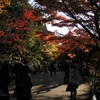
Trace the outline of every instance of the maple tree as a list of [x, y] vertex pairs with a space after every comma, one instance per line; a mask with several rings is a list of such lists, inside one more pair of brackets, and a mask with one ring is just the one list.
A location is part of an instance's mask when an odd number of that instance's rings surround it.
[[48, 43], [52, 45], [56, 43], [57, 45], [57, 51], [55, 51], [59, 54], [57, 55], [61, 54], [62, 55], [63, 53], [67, 54], [70, 58], [74, 58], [76, 56], [74, 52], [72, 51], [76, 50], [74, 49], [81, 50], [84, 52], [88, 52], [92, 49], [89, 47], [88, 46], [88, 45], [92, 45], [90, 46], [94, 45], [94, 42], [88, 34], [87, 36], [87, 33], [81, 30], [76, 30], [78, 29], [74, 30], [74, 32], [70, 32], [68, 33], [64, 36], [55, 35], [54, 33], [50, 32], [42, 33], [41, 31], [40, 33], [38, 32], [35, 34], [33, 34], [37, 37], [38, 37], [39, 40], [43, 42]]
[[[85, 33], [86, 32], [91, 36], [95, 43], [95, 47], [96, 46], [98, 50], [99, 48], [98, 42], [100, 41], [100, 31], [99, 27], [100, 21], [99, 22], [100, 18], [100, 1], [98, 0], [94, 1], [96, 0], [76, 0], [78, 1], [74, 0], [41, 0], [43, 1], [39, 0], [35, 0], [40, 6], [42, 10], [41, 10], [44, 14], [45, 17], [44, 20], [41, 20], [45, 23], [46, 22], [51, 22], [51, 24], [55, 26], [61, 27], [65, 26], [70, 28], [68, 29], [72, 29], [76, 27], [76, 28], [80, 30], [81, 29], [83, 29]], [[48, 16], [45, 15], [47, 14]], [[43, 10], [42, 8], [43, 6]]]
[[[43, 48], [42, 43], [39, 43], [42, 41], [38, 41], [37, 37], [34, 35], [37, 31], [41, 33], [44, 31], [47, 31], [45, 25], [44, 27], [42, 23], [39, 23], [39, 20], [41, 20], [41, 14], [40, 14], [38, 9], [33, 9], [27, 2], [27, 0], [24, 0], [24, 3], [23, 0], [11, 0], [11, 4], [9, 6], [5, 7], [5, 10], [7, 10], [7, 12], [2, 12], [2, 14], [0, 16], [0, 46], [3, 48], [0, 48], [0, 56], [1, 54], [0, 60], [4, 59], [5, 60], [13, 60], [14, 63], [13, 57], [14, 58], [19, 59], [20, 56], [22, 59], [27, 57], [28, 61], [29, 61], [29, 65], [32, 67], [38, 66], [40, 63], [40, 61], [45, 59], [45, 57], [48, 58], [46, 57], [51, 55], [46, 55], [46, 54], [43, 50], [42, 52]], [[45, 56], [44, 58], [44, 54]], [[45, 41], [45, 38], [44, 39]]]
[[[8, 58], [12, 56], [12, 57], [15, 56], [19, 56], [24, 55], [30, 52], [31, 52], [31, 48], [36, 46], [37, 42], [37, 39], [35, 39], [34, 35], [33, 35], [36, 30], [38, 30], [39, 25], [37, 24], [36, 23], [37, 20], [40, 20], [40, 17], [37, 15], [36, 14], [35, 9], [34, 11], [32, 7], [30, 7], [32, 6], [28, 4], [27, 0], [24, 0], [24, 2], [19, 0], [12, 0], [10, 5], [4, 8], [4, 9], [8, 11], [6, 12], [2, 12], [0, 15], [0, 46], [3, 48], [0, 48], [0, 52], [1, 56], [0, 58], [7, 56], [6, 57], [8, 56]], [[35, 51], [34, 52], [35, 54]]]
[[65, 33], [67, 34], [60, 37], [53, 35], [55, 36], [50, 35], [48, 31], [48, 35], [46, 35], [46, 37], [44, 33], [44, 38], [41, 34], [38, 34], [38, 37], [41, 37], [42, 40], [50, 41], [51, 42], [55, 40], [59, 41], [59, 45], [60, 44], [58, 47], [59, 51], [61, 54], [66, 53], [72, 58], [76, 56], [75, 53], [72, 52], [77, 49], [77, 50], [81, 50], [90, 54], [91, 55], [95, 52], [100, 50], [100, 27], [99, 29], [100, 21], [100, 1], [98, 0], [95, 1], [95, 0], [59, 0], [34, 0], [35, 2], [35, 7], [39, 7], [38, 6], [42, 9], [40, 9], [43, 14], [43, 19], [39, 22], [46, 24], [44, 23], [49, 23], [53, 25], [54, 26], [61, 27], [65, 27], [69, 29], [68, 33]]
[[46, 54], [49, 59], [49, 60], [53, 60], [57, 58], [59, 54], [58, 51], [58, 47], [57, 49], [58, 45], [57, 43], [52, 43], [54, 44], [50, 43], [47, 42], [43, 44], [42, 51]]
[[[58, 44], [59, 44], [59, 42], [57, 42], [58, 40], [57, 40], [57, 37], [54, 35], [54, 33], [48, 31], [46, 29], [43, 30], [43, 29], [40, 31], [35, 33], [34, 36], [37, 37], [38, 39], [41, 42], [42, 45], [41, 45], [41, 52], [44, 54], [43, 56], [45, 55], [44, 59], [49, 59], [49, 60], [53, 60], [56, 59], [58, 56], [59, 55], [59, 51], [58, 51]], [[59, 37], [59, 36], [58, 36]], [[57, 40], [57, 41], [56, 41]]]
[[[92, 44], [93, 48], [95, 46], [99, 47], [98, 42], [99, 44], [99, 33], [98, 28], [99, 20], [98, 15], [99, 17], [99, 1], [97, 0], [97, 5], [92, 6], [90, 0], [88, 0], [85, 2], [86, 0], [78, 0], [78, 2], [75, 0], [34, 0], [35, 2], [33, 7], [28, 4], [28, 0], [11, 0], [11, 2], [9, 6], [5, 6], [5, 10], [7, 10], [7, 12], [5, 12], [1, 13], [0, 18], [0, 44], [3, 48], [0, 49], [1, 53], [4, 54], [11, 54], [11, 51], [14, 55], [17, 54], [22, 54], [27, 53], [30, 55], [30, 59], [35, 53], [37, 57], [37, 59], [43, 59], [43, 55], [38, 52], [48, 52], [50, 53], [46, 56], [52, 57], [56, 57], [60, 54], [56, 55], [52, 52], [62, 53], [66, 53], [71, 57], [75, 56], [76, 55], [72, 52], [77, 48], [78, 49], [84, 50], [82, 51], [87, 52], [92, 49], [90, 47], [89, 49], [87, 45], [91, 46]], [[65, 35], [61, 36], [57, 34], [50, 32], [48, 32], [44, 24], [49, 22], [54, 26], [62, 27], [65, 26], [69, 28], [69, 32]], [[45, 46], [49, 48], [44, 48]], [[80, 10], [78, 9], [81, 8]], [[63, 13], [64, 15], [61, 14]]]

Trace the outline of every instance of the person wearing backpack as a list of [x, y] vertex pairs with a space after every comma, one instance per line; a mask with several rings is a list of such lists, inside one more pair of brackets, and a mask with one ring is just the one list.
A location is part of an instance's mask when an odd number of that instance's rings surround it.
[[19, 100], [30, 100], [32, 97], [31, 93], [32, 83], [30, 75], [29, 75], [27, 66], [25, 66], [20, 63], [15, 65], [17, 66], [17, 69], [19, 66], [19, 69], [16, 70], [18, 70], [15, 77], [15, 87], [16, 85], [14, 92], [14, 97], [18, 98], [16, 99]]

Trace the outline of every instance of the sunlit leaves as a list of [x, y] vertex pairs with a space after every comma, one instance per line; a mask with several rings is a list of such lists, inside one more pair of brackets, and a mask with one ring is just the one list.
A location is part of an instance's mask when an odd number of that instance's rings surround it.
[[53, 17], [56, 19], [63, 20], [67, 20], [67, 18], [65, 16], [58, 13], [53, 12], [55, 13], [52, 14], [52, 18]]
[[[14, 7], [14, 6], [12, 3], [10, 6], [10, 11], [13, 11], [8, 14], [7, 13], [3, 15], [2, 13], [1, 16], [2, 19], [0, 19], [0, 45], [5, 45], [2, 48], [2, 52], [5, 52], [6, 54], [6, 50], [8, 53], [8, 50], [10, 54], [10, 52], [23, 53], [28, 52], [30, 48], [28, 48], [34, 46], [34, 44], [35, 40], [33, 35], [35, 31], [35, 26], [37, 30], [38, 25], [37, 27], [36, 24], [37, 26], [36, 21], [40, 20], [40, 17], [37, 16], [34, 10], [28, 9], [24, 8], [26, 9], [23, 9], [23, 13], [21, 12], [15, 12], [17, 13], [21, 13], [21, 17], [20, 15], [19, 18], [14, 15], [12, 16], [14, 17], [9, 17], [13, 15], [10, 15], [11, 14], [15, 13], [13, 12], [14, 8]], [[11, 10], [12, 8], [13, 10]], [[31, 37], [30, 35], [31, 33]], [[22, 5], [21, 6], [22, 8]]]
[[16, 19], [16, 20], [13, 26], [15, 29], [24, 27], [27, 23], [27, 20], [20, 19]]
[[50, 58], [48, 59], [53, 59], [58, 57], [59, 54], [57, 46], [59, 45], [56, 43], [56, 42], [52, 44], [48, 42], [45, 42], [42, 48], [42, 51]]
[[[99, 23], [100, 15], [99, 17], [100, 13], [100, 0], [95, 0], [97, 1], [91, 0], [41, 0], [43, 1], [39, 0], [34, 0], [40, 4], [41, 8], [44, 7], [44, 11], [43, 9], [42, 11], [44, 15], [49, 15], [45, 17], [47, 18], [50, 23], [51, 20], [51, 24], [55, 26], [61, 27], [66, 26], [72, 29], [73, 31], [73, 28], [84, 29], [84, 31], [88, 33], [91, 37], [96, 39], [99, 40], [100, 40], [100, 34], [99, 27], [100, 21]], [[57, 20], [57, 22], [54, 21]], [[63, 13], [64, 15], [61, 14]], [[65, 19], [68, 18], [70, 19]]]
[[57, 45], [57, 51], [55, 51], [61, 54], [65, 53], [72, 58], [76, 57], [75, 56], [75, 53], [74, 55], [73, 50], [78, 49], [82, 50], [84, 52], [89, 52], [90, 49], [86, 46], [89, 45], [94, 45], [94, 41], [92, 39], [87, 33], [82, 30], [79, 30], [77, 29], [72, 32], [70, 31], [69, 30], [68, 34], [67, 34], [64, 36], [57, 36], [53, 34], [48, 33], [50, 32], [46, 33], [41, 33], [43, 32], [37, 33], [39, 32], [35, 33], [35, 35], [40, 41], [51, 44], [52, 45], [56, 43]]
[[38, 32], [34, 34], [37, 38], [38, 37], [39, 40], [46, 42], [46, 41], [51, 42], [55, 41], [56, 37], [57, 38], [54, 34], [50, 32], [45, 32], [47, 33], [43, 32], [45, 33], [42, 32]]
[[48, 58], [49, 56], [49, 59], [53, 59], [57, 58], [60, 53], [59, 53], [58, 49], [59, 41], [58, 43], [59, 39], [58, 41], [59, 36], [55, 36], [54, 33], [50, 32], [37, 32], [33, 35], [36, 35], [34, 36], [38, 38], [38, 39], [42, 44], [41, 51], [47, 55]]
[[68, 53], [68, 55], [72, 60], [76, 55], [72, 53]]
[[0, 15], [3, 11], [3, 8], [7, 7], [6, 6], [10, 5], [11, 1], [10, 3], [10, 0], [0, 0]]
[[77, 30], [73, 32], [70, 32], [66, 35], [65, 36], [60, 38], [60, 43], [62, 45], [59, 45], [58, 49], [59, 47], [59, 52], [63, 53], [67, 53], [69, 57], [70, 55], [71, 58], [75, 57], [75, 54], [72, 52], [76, 49], [78, 50], [82, 50], [84, 52], [89, 52], [91, 49], [87, 46], [92, 45], [94, 45], [94, 42], [90, 36], [86, 33], [83, 32], [85, 31], [79, 30], [81, 31]]
[[34, 21], [37, 21], [41, 19], [33, 14], [35, 14], [35, 11], [34, 10], [28, 11], [30, 10], [25, 10], [24, 15], [25, 20], [26, 19], [30, 19]]

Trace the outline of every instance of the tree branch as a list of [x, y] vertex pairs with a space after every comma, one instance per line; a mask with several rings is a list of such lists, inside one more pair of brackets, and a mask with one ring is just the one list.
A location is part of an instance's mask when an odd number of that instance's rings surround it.
[[91, 37], [91, 39], [92, 37], [95, 42], [95, 38], [96, 39], [100, 40], [100, 38], [90, 32], [91, 31], [87, 29], [89, 28], [87, 28], [75, 17], [66, 5], [64, 1], [65, 0], [62, 0], [62, 2], [65, 7], [73, 19], [74, 19], [87, 31], [85, 32], [89, 32], [88, 33]]

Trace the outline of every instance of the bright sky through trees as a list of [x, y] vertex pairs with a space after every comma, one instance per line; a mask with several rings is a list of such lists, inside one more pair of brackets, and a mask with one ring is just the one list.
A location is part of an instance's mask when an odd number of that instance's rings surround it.
[[50, 25], [52, 24], [48, 24], [46, 25], [48, 30], [52, 32], [58, 32], [56, 33], [64, 34], [64, 35], [68, 32], [68, 28], [64, 27], [58, 28], [60, 27], [54, 26]]
[[[65, 35], [67, 32], [68, 34], [68, 28], [66, 27], [61, 27], [53, 26], [50, 24], [46, 24], [47, 30], [53, 32], [59, 33]], [[33, 5], [34, 5], [34, 0], [29, 0], [29, 3]], [[62, 16], [62, 13], [61, 14]]]

